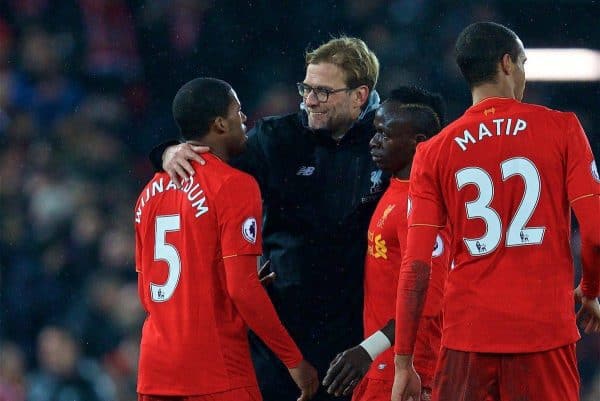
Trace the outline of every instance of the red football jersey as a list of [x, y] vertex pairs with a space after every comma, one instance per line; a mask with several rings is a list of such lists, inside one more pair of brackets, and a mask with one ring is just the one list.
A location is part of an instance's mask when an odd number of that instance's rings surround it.
[[145, 394], [176, 395], [196, 395], [214, 393], [242, 387], [257, 385], [248, 345], [247, 328], [227, 293], [223, 259], [234, 255], [261, 255], [261, 201], [258, 186], [252, 177], [231, 167], [211, 154], [205, 154], [206, 166], [195, 166], [195, 175], [178, 191], [166, 173], [157, 173], [143, 190], [137, 202], [135, 212], [136, 250], [136, 268], [139, 273], [139, 295], [147, 314], [142, 333], [139, 367], [138, 392]]
[[[365, 338], [385, 326], [390, 320], [395, 318], [395, 303], [399, 271], [406, 242], [408, 226], [407, 217], [409, 206], [408, 197], [409, 181], [392, 178], [389, 187], [380, 200], [372, 216], [368, 231], [368, 245], [365, 263], [364, 298], [364, 308], [363, 317]], [[432, 256], [433, 265], [423, 320], [437, 317], [441, 318], [441, 302], [444, 283], [449, 265], [448, 249], [439, 235]], [[416, 347], [415, 366], [419, 374], [432, 376], [438, 354], [441, 334], [441, 327], [428, 323], [424, 329], [420, 324], [418, 335], [419, 339]], [[394, 354], [391, 347], [374, 360], [366, 377], [381, 380], [394, 380]]]
[[445, 289], [443, 343], [448, 348], [465, 351], [515, 353], [543, 351], [571, 343], [580, 338], [574, 320], [573, 279], [573, 261], [570, 249], [570, 203], [580, 198], [600, 194], [600, 183], [592, 152], [584, 132], [575, 115], [519, 102], [509, 98], [488, 98], [468, 109], [463, 116], [445, 128], [440, 134], [419, 146], [413, 163], [410, 194], [413, 204], [413, 212], [408, 223], [412, 225], [444, 225], [448, 221], [452, 235], [452, 251], [455, 267], [449, 274]]

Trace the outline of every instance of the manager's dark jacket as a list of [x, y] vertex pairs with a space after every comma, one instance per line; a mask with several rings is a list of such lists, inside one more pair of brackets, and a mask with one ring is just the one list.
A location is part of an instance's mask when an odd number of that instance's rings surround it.
[[[306, 112], [302, 110], [295, 114], [261, 119], [250, 132], [246, 151], [230, 163], [255, 177], [259, 184], [263, 199], [263, 258], [271, 260], [271, 270], [277, 273], [277, 279], [267, 289], [283, 323], [299, 346], [307, 360], [316, 367], [322, 380], [330, 362], [337, 353], [357, 344], [362, 340], [363, 270], [369, 220], [378, 200], [388, 184], [388, 178], [372, 163], [368, 144], [374, 132], [373, 117], [380, 97], [373, 91], [362, 115], [339, 141], [333, 140], [329, 131], [308, 129]], [[252, 354], [264, 401], [295, 400], [299, 393], [283, 365], [255, 336], [251, 336]], [[171, 142], [154, 148], [150, 156], [155, 167], [160, 168], [162, 152]], [[321, 390], [315, 400], [334, 399]]]

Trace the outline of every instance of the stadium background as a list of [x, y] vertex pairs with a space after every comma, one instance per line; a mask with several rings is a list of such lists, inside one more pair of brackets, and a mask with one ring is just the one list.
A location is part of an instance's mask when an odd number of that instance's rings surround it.
[[[365, 0], [284, 2], [261, 0], [240, 1], [190, 0], [2, 0], [0, 10], [0, 401], [58, 400], [66, 394], [77, 400], [134, 400], [139, 329], [143, 316], [138, 304], [133, 254], [133, 205], [138, 192], [152, 173], [146, 154], [157, 142], [177, 135], [170, 114], [170, 102], [179, 85], [196, 76], [209, 75], [226, 79], [236, 88], [251, 125], [257, 117], [296, 111], [299, 101], [294, 84], [304, 77], [303, 52], [329, 39], [330, 35], [343, 33], [363, 38], [379, 57], [382, 68], [377, 89], [383, 97], [398, 84], [416, 84], [443, 94], [448, 104], [448, 119], [455, 119], [470, 103], [469, 93], [453, 62], [453, 42], [462, 28], [476, 20], [494, 20], [515, 29], [527, 47], [581, 47], [600, 49], [600, 1], [460, 1], [401, 1]], [[600, 82], [579, 83], [529, 83], [524, 100], [578, 113], [598, 158], [600, 154]], [[586, 401], [600, 399], [600, 336], [585, 337], [577, 346]]]

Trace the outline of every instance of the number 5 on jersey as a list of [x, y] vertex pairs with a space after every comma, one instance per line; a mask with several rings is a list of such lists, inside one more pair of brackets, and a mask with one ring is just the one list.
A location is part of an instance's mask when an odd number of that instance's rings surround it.
[[[465, 244], [471, 255], [476, 256], [486, 255], [494, 251], [501, 242], [503, 229], [501, 219], [496, 210], [490, 207], [494, 194], [494, 185], [491, 177], [488, 172], [479, 167], [468, 167], [456, 172], [456, 180], [459, 191], [467, 185], [475, 185], [479, 191], [478, 199], [465, 203], [467, 218], [472, 219], [478, 218], [484, 220], [486, 227], [486, 232], [482, 237], [473, 239], [463, 238]], [[505, 243], [507, 247], [542, 244], [545, 227], [537, 227], [533, 228], [525, 227], [535, 210], [540, 196], [541, 186], [539, 173], [533, 162], [526, 158], [518, 157], [503, 161], [500, 165], [503, 182], [518, 174], [525, 182], [525, 190], [520, 204], [507, 229]]]
[[166, 216], [157, 216], [155, 224], [155, 236], [154, 261], [165, 261], [168, 266], [168, 276], [166, 282], [161, 285], [153, 283], [150, 284], [151, 296], [152, 301], [157, 302], [164, 302], [170, 299], [176, 289], [179, 279], [181, 271], [181, 265], [179, 253], [173, 245], [166, 242], [166, 233], [180, 230], [180, 215], [168, 215]]

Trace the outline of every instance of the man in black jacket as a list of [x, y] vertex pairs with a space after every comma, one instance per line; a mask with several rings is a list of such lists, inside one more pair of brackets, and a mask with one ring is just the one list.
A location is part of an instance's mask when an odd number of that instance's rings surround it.
[[[337, 353], [354, 345], [362, 339], [362, 285], [367, 226], [374, 207], [389, 182], [372, 161], [369, 152], [369, 142], [374, 133], [373, 117], [380, 100], [375, 90], [380, 65], [375, 55], [360, 38], [335, 38], [306, 54], [306, 77], [296, 85], [303, 101], [299, 113], [261, 119], [250, 133], [246, 152], [231, 164], [253, 175], [259, 183], [263, 198], [263, 238], [264, 258], [269, 260], [277, 278], [267, 289], [284, 325], [323, 378], [330, 362]], [[252, 338], [253, 358], [263, 396], [266, 401], [292, 400], [297, 391], [284, 366], [256, 338]], [[171, 142], [154, 148], [151, 158], [156, 167], [163, 167], [175, 182], [193, 172], [187, 159], [201, 159], [195, 152], [201, 149]], [[315, 400], [328, 400], [331, 396], [321, 390]]]

